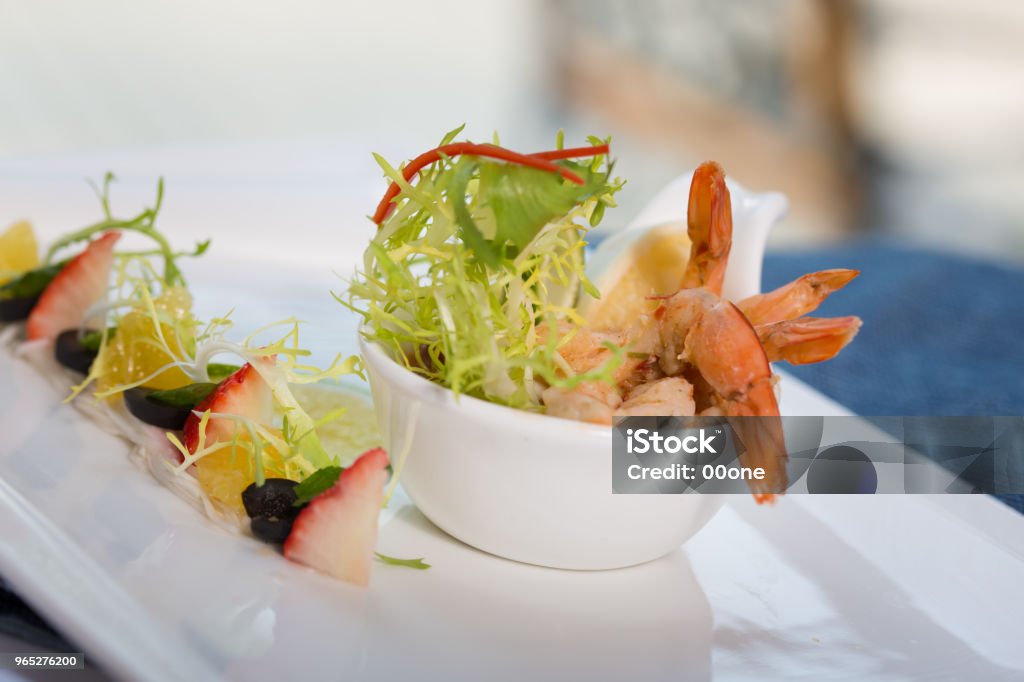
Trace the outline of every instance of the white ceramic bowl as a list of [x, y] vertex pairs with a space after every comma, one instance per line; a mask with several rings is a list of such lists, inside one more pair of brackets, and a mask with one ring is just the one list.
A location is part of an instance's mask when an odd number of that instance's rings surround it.
[[[713, 495], [641, 495], [612, 493], [611, 428], [518, 411], [465, 396], [456, 399], [453, 393], [406, 370], [383, 349], [360, 336], [360, 345], [369, 376], [379, 426], [396, 468], [406, 450], [400, 481], [409, 496], [430, 520], [453, 537], [486, 552], [530, 564], [569, 569], [609, 569], [642, 563], [672, 552], [701, 529], [723, 504], [723, 498]], [[757, 292], [765, 234], [785, 210], [785, 199], [777, 195], [754, 195], [731, 184], [736, 238], [733, 259], [741, 264], [756, 263], [756, 274], [746, 273], [747, 293]], [[673, 182], [649, 207], [647, 226], [666, 222], [671, 206], [675, 216], [684, 215], [690, 175]], [[645, 225], [634, 222], [626, 231], [641, 233]]]

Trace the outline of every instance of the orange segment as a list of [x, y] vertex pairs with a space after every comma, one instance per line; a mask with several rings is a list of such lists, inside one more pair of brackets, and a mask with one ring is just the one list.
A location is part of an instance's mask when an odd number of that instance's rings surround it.
[[[224, 447], [199, 459], [195, 467], [196, 476], [203, 491], [210, 499], [231, 509], [244, 513], [241, 496], [242, 492], [255, 481], [255, 467], [250, 449], [247, 445], [248, 437], [247, 431], [244, 435], [240, 432], [237, 445], [233, 448], [231, 443], [225, 443]], [[263, 458], [264, 474], [266, 478], [286, 478], [284, 463], [279, 454], [273, 447], [264, 444], [262, 452]]]
[[157, 327], [150, 313], [140, 308], [127, 313], [118, 324], [116, 333], [109, 339], [102, 358], [106, 370], [97, 384], [100, 390], [136, 382], [159, 372], [156, 376], [144, 383], [146, 387], [164, 390], [178, 388], [192, 383], [191, 379], [176, 366], [159, 371], [174, 360], [168, 350], [179, 357], [194, 344], [195, 322], [191, 314], [191, 295], [184, 288], [171, 288], [153, 301], [158, 316], [161, 342], [157, 333]]

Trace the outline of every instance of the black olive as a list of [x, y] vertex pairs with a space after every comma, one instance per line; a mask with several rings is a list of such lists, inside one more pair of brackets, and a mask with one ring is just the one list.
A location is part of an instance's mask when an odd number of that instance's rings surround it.
[[273, 544], [281, 544], [286, 540], [291, 531], [294, 519], [292, 518], [270, 518], [258, 517], [252, 519], [250, 524], [253, 535], [261, 541]]
[[156, 427], [171, 430], [182, 430], [186, 420], [191, 412], [193, 407], [172, 406], [151, 400], [150, 395], [155, 391], [142, 387], [135, 387], [124, 392], [124, 399], [129, 412], [139, 420]]
[[272, 518], [292, 520], [301, 510], [294, 505], [297, 499], [295, 491], [296, 482], [288, 479], [278, 478], [267, 478], [261, 487], [254, 483], [249, 485], [242, 494], [242, 499], [246, 512], [251, 519], [264, 518]]
[[27, 319], [32, 310], [40, 298], [38, 296], [9, 298], [0, 298], [0, 321], [5, 322], [15, 322]]
[[91, 366], [97, 355], [96, 351], [83, 345], [80, 330], [72, 329], [60, 333], [57, 337], [55, 343], [55, 357], [60, 364], [68, 368], [83, 374], [88, 374]]
[[176, 389], [159, 390], [142, 387], [133, 388], [125, 392], [125, 402], [130, 412], [137, 418], [144, 422], [161, 428], [173, 430], [182, 430], [187, 419], [196, 407], [216, 389], [216, 384], [206, 382], [190, 384]]
[[12, 280], [0, 285], [0, 321], [11, 322], [27, 319], [43, 292], [65, 265], [66, 261], [41, 266], [22, 274]]

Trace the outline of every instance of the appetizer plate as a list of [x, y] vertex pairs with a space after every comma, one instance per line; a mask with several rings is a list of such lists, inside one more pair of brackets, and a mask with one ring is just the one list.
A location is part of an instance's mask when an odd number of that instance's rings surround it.
[[[788, 497], [769, 508], [737, 495], [684, 548], [656, 561], [621, 570], [588, 572], [548, 569], [507, 561], [473, 549], [438, 531], [400, 492], [383, 514], [379, 550], [389, 555], [425, 558], [433, 567], [424, 572], [376, 563], [370, 589], [354, 588], [285, 561], [271, 548], [212, 524], [133, 463], [126, 445], [81, 417], [43, 377], [0, 349], [0, 574], [101, 667], [124, 680], [625, 679], [792, 678], [847, 679], [1021, 678], [1024, 662], [1017, 626], [1024, 597], [1024, 518], [985, 496]], [[215, 271], [199, 264], [191, 283], [206, 295], [203, 313], [235, 308], [240, 330], [295, 313], [312, 321], [306, 338], [323, 353], [354, 352], [356, 322], [325, 294], [338, 280], [279, 264], [233, 263], [220, 259]], [[790, 377], [783, 378], [783, 413], [833, 415], [848, 414], [843, 408]], [[224, 282], [246, 282], [246, 287], [217, 286]]]

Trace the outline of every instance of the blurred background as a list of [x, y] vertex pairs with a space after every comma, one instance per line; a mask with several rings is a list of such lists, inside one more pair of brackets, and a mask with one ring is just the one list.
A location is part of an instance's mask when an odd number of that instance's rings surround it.
[[257, 216], [249, 249], [267, 248], [281, 228], [344, 249], [338, 233], [369, 233], [368, 214], [384, 185], [369, 153], [375, 150], [397, 163], [432, 145], [445, 131], [465, 121], [469, 138], [484, 139], [499, 131], [505, 144], [524, 149], [547, 148], [560, 127], [574, 143], [589, 133], [612, 135], [619, 171], [629, 182], [607, 224], [624, 224], [666, 181], [704, 158], [717, 158], [733, 176], [752, 188], [781, 190], [791, 198], [791, 214], [773, 237], [775, 246], [809, 246], [869, 234], [1004, 260], [1024, 261], [1024, 4], [1014, 0], [967, 3], [955, 0], [733, 0], [508, 0], [417, 2], [242, 1], [0, 0], [0, 199], [4, 221], [30, 212], [45, 234], [93, 219], [96, 205], [82, 180], [116, 170], [130, 210], [150, 193], [155, 175], [168, 176], [167, 220], [198, 236], [234, 226], [242, 212]]

